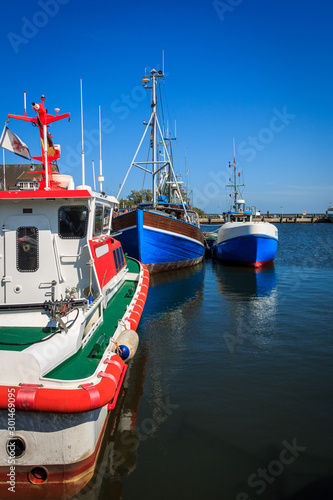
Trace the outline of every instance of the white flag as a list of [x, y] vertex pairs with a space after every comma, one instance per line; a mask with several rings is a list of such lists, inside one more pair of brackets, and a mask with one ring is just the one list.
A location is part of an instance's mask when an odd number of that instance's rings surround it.
[[29, 159], [30, 157], [30, 153], [27, 145], [5, 125], [0, 141], [0, 147], [13, 153], [24, 158]]

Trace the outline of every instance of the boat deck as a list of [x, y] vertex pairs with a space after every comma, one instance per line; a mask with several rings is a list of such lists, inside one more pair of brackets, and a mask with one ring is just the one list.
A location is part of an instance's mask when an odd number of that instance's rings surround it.
[[[93, 374], [102, 357], [104, 351], [115, 331], [118, 325], [118, 321], [125, 313], [128, 305], [131, 301], [136, 288], [136, 281], [129, 279], [124, 282], [116, 294], [110, 301], [107, 308], [104, 312], [104, 318], [103, 322], [94, 333], [86, 346], [49, 373], [44, 376], [48, 378], [64, 380], [74, 380], [83, 379]], [[34, 342], [48, 336], [51, 332], [49, 328], [40, 329], [42, 328], [26, 327], [24, 328], [0, 327], [0, 342], [11, 342], [15, 343]], [[130, 273], [138, 273], [140, 268], [139, 263], [129, 258], [126, 263]], [[0, 344], [0, 350], [21, 351], [29, 346], [8, 346]]]
[[[32, 344], [50, 335], [55, 329], [35, 327], [15, 327], [7, 326], [5, 327], [0, 327], [0, 344], [0, 350], [22, 351], [27, 348]], [[11, 343], [16, 344], [22, 344], [27, 343], [27, 345], [13, 345]], [[2, 343], [7, 343], [12, 345], [5, 345], [1, 344]]]

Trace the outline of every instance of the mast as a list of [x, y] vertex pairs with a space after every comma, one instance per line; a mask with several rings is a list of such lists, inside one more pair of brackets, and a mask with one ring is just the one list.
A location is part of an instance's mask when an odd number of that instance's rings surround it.
[[[152, 175], [153, 204], [153, 208], [156, 208], [157, 180], [158, 173], [162, 170], [170, 167], [170, 173], [175, 183], [178, 196], [184, 212], [185, 219], [190, 223], [190, 218], [188, 214], [183, 200], [172, 164], [171, 155], [168, 150], [167, 143], [169, 138], [165, 138], [160, 126], [157, 114], [156, 84], [157, 78], [164, 78], [164, 74], [161, 70], [157, 71], [152, 69], [149, 76], [145, 74], [142, 80], [143, 86], [146, 89], [152, 90], [151, 106], [152, 110], [148, 123], [144, 122], [145, 130], [122, 184], [119, 189], [117, 197], [119, 198], [121, 192], [132, 167], [135, 166]], [[152, 161], [135, 161], [140, 150], [143, 141], [149, 128], [151, 126], [151, 136], [150, 141], [152, 152]], [[159, 137], [160, 137], [163, 150], [164, 159], [159, 161], [158, 152]], [[151, 82], [151, 86], [147, 85]]]
[[[233, 207], [236, 211], [237, 205], [237, 200], [239, 192], [237, 188], [245, 186], [245, 184], [237, 184], [237, 170], [235, 156], [235, 142], [233, 138], [233, 148], [234, 152], [233, 167], [233, 183], [228, 184], [227, 183], [226, 188], [232, 188], [233, 190], [233, 194], [234, 202]], [[231, 167], [231, 163], [229, 161], [229, 167]]]
[[93, 177], [93, 181], [94, 191], [96, 191], [96, 184], [95, 175], [95, 171], [94, 160], [92, 160], [92, 165]]
[[43, 188], [48, 191], [50, 188], [58, 186], [57, 182], [53, 180], [52, 163], [60, 158], [60, 154], [59, 150], [55, 148], [52, 142], [51, 136], [48, 131], [49, 125], [55, 122], [70, 116], [70, 113], [59, 115], [59, 108], [55, 108], [56, 114], [55, 116], [48, 113], [47, 109], [45, 107], [45, 96], [41, 95], [41, 103], [32, 103], [32, 107], [36, 113], [37, 117], [32, 117], [16, 115], [12, 114], [8, 114], [8, 118], [16, 119], [33, 123], [37, 125], [39, 130], [41, 142], [41, 156], [36, 156], [32, 158], [43, 163], [44, 168], [45, 169], [39, 172], [35, 171], [35, 173], [40, 173], [43, 179], [40, 184], [40, 188]]
[[155, 76], [157, 72], [154, 68], [151, 72], [152, 78], [152, 101], [151, 105], [152, 109], [152, 134], [153, 138], [152, 143], [152, 159], [153, 165], [152, 163], [153, 171], [152, 169], [153, 179], [153, 208], [156, 209], [156, 202], [157, 180], [156, 176], [157, 170], [158, 153], [157, 148], [158, 148], [157, 139], [157, 116], [156, 107], [157, 109], [156, 102], [156, 78]]
[[85, 167], [84, 148], [84, 139], [83, 120], [83, 106], [82, 87], [82, 77], [80, 80], [80, 86], [81, 106], [81, 139], [82, 149], [81, 153], [82, 165], [82, 185], [85, 186]]
[[103, 174], [102, 171], [102, 144], [101, 139], [102, 135], [101, 130], [101, 106], [99, 106], [99, 142], [100, 150], [99, 169], [99, 173], [98, 180], [100, 184], [100, 193], [102, 193], [102, 184], [104, 180]]
[[187, 151], [185, 147], [185, 189], [186, 199], [186, 203], [188, 203], [188, 177], [187, 160]]

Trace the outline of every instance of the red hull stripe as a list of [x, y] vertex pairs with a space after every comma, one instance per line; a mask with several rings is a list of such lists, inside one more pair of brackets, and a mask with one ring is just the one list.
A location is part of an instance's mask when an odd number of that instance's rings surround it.
[[144, 305], [146, 301], [149, 285], [149, 273], [147, 268], [144, 264], [140, 264], [140, 277], [138, 286], [137, 290], [138, 292], [138, 296], [133, 307], [130, 312], [129, 316], [125, 319], [130, 322], [131, 329], [136, 330], [140, 320], [143, 310]]
[[[116, 393], [117, 385], [114, 380], [107, 377], [101, 377], [101, 381], [93, 386], [89, 384], [80, 385], [77, 389], [55, 389], [38, 387], [35, 394], [34, 407], [31, 409], [31, 404], [26, 407], [23, 406], [19, 409], [28, 411], [33, 409], [35, 411], [57, 413], [77, 413], [101, 407], [110, 402]], [[107, 364], [104, 373], [108, 373], [112, 374], [118, 383], [121, 377], [121, 372], [118, 365], [124, 367], [124, 363], [118, 355], [114, 355], [114, 359], [117, 363], [111, 363]], [[9, 386], [0, 386], [0, 408], [7, 408], [8, 390]], [[15, 387], [16, 397], [22, 387]]]

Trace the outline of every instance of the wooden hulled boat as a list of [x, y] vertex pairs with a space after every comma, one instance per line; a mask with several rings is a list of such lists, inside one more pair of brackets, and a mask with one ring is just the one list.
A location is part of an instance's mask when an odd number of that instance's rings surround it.
[[[181, 268], [195, 265], [203, 259], [205, 250], [203, 233], [200, 229], [199, 218], [196, 212], [189, 209], [184, 201], [179, 187], [180, 183], [177, 179], [172, 166], [170, 146], [172, 140], [168, 134], [163, 134], [157, 116], [157, 98], [156, 87], [159, 81], [164, 78], [164, 72], [153, 69], [149, 76], [145, 75], [142, 81], [145, 89], [151, 89], [152, 93], [151, 107], [152, 112], [141, 141], [118, 194], [118, 199], [132, 166], [137, 167], [152, 175], [152, 188], [153, 198], [151, 203], [146, 203], [126, 213], [118, 215], [114, 220], [113, 225], [114, 230], [118, 233], [115, 237], [121, 242], [125, 252], [138, 259], [145, 264], [151, 273]], [[151, 128], [150, 139], [151, 160], [140, 162], [136, 159], [148, 129]], [[159, 150], [160, 145], [163, 149], [162, 154]]]

